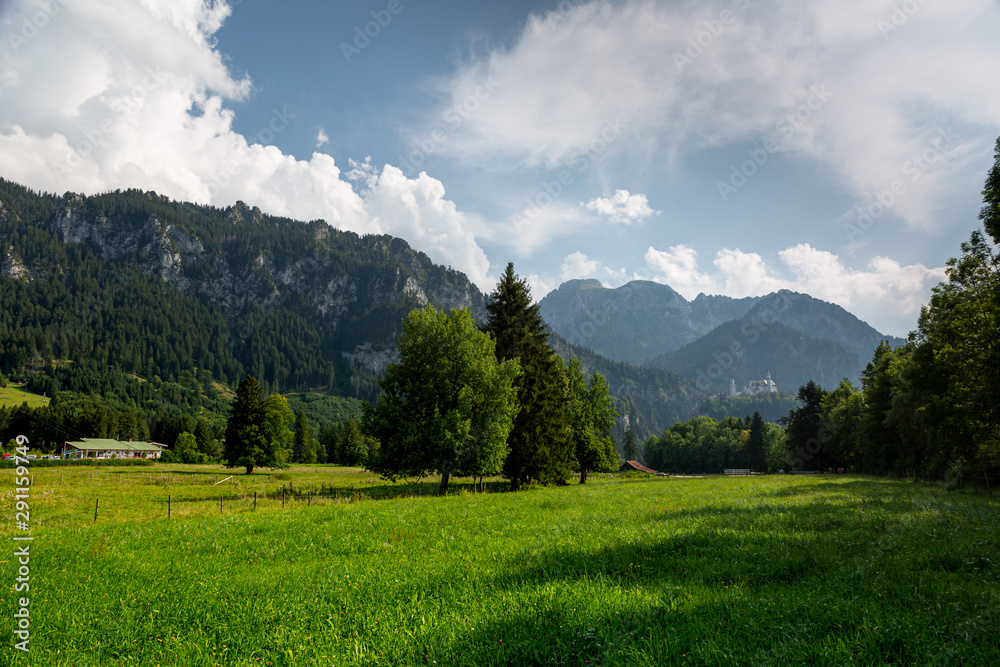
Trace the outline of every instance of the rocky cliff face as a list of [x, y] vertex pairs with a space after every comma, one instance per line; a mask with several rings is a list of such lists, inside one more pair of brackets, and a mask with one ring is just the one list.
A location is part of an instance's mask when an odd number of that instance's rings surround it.
[[[124, 214], [109, 213], [100, 199], [70, 193], [61, 198], [48, 226], [65, 244], [86, 244], [106, 262], [134, 264], [147, 274], [159, 276], [172, 288], [220, 307], [230, 327], [238, 333], [244, 328], [241, 320], [248, 312], [293, 307], [335, 338], [342, 354], [352, 363], [376, 373], [391, 361], [400, 319], [411, 308], [432, 304], [439, 309], [470, 308], [476, 317], [484, 316], [484, 296], [462, 273], [438, 267], [403, 241], [389, 237], [362, 237], [333, 229], [321, 221], [306, 223], [270, 217], [240, 202], [226, 211], [170, 202], [148, 193], [149, 210], [131, 208]], [[8, 252], [0, 258], [0, 270], [12, 277], [28, 276], [30, 272], [17, 257]]]

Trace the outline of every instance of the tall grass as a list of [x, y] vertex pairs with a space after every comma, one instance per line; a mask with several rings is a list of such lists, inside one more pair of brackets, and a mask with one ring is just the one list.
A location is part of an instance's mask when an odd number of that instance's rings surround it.
[[[1, 654], [24, 665], [717, 665], [1000, 664], [1000, 589], [996, 564], [1000, 507], [988, 498], [944, 493], [935, 487], [844, 476], [621, 480], [609, 476], [585, 485], [507, 493], [404, 497], [393, 500], [285, 504], [277, 501], [219, 509], [214, 488], [199, 477], [219, 472], [179, 466], [197, 483], [62, 479], [58, 470], [37, 470], [33, 493], [32, 653], [14, 656], [9, 639]], [[355, 485], [355, 491], [384, 486], [362, 471], [319, 467], [240, 482], [239, 491], [266, 491], [278, 485]], [[197, 507], [167, 520], [157, 500], [170, 491]], [[94, 523], [91, 496], [97, 491], [110, 513]], [[8, 585], [1, 603], [10, 628], [14, 594]]]

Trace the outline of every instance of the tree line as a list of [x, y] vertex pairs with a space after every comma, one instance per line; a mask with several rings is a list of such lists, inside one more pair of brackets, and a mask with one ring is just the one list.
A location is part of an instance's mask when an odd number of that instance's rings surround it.
[[862, 375], [860, 388], [845, 380], [831, 391], [811, 382], [800, 388], [797, 396], [803, 405], [786, 416], [788, 457], [800, 468], [843, 468], [887, 474], [923, 473], [930, 476], [995, 475], [1000, 471], [1000, 256], [996, 253], [1000, 237], [1000, 138], [995, 147], [995, 159], [983, 189], [984, 204], [979, 217], [984, 226], [961, 245], [961, 255], [947, 263], [947, 280], [934, 287], [930, 302], [922, 308], [917, 327], [901, 347], [880, 344]]
[[400, 363], [390, 365], [379, 384], [383, 391], [373, 406], [365, 406], [361, 431], [379, 442], [378, 454], [368, 460], [367, 467], [389, 479], [440, 474], [443, 493], [453, 475], [481, 477], [503, 474], [514, 491], [529, 483], [564, 484], [575, 471], [585, 483], [588, 471], [614, 469], [618, 463], [610, 431], [616, 416], [604, 379], [596, 372], [588, 382], [576, 360], [566, 366], [548, 344], [548, 329], [530, 295], [529, 288], [508, 263], [503, 277], [486, 301], [487, 319], [480, 330], [467, 309], [444, 314], [430, 306], [409, 313], [399, 340]]
[[785, 454], [785, 429], [777, 424], [765, 421], [759, 412], [744, 418], [728, 417], [718, 420], [703, 415], [685, 422], [678, 422], [659, 436], [648, 439], [643, 447], [643, 462], [653, 469], [674, 474], [721, 473], [725, 468], [747, 469], [757, 472], [776, 472], [788, 467]]

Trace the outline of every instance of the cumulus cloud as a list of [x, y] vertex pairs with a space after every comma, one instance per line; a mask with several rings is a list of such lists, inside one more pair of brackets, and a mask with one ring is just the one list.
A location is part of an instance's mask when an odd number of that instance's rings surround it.
[[543, 206], [532, 204], [522, 208], [506, 219], [487, 223], [470, 219], [470, 223], [479, 237], [486, 241], [503, 245], [513, 251], [519, 258], [529, 258], [551, 243], [561, 238], [578, 234], [593, 223], [579, 207], [563, 201], [556, 201]]
[[[730, 145], [760, 147], [768, 137], [776, 139], [781, 150], [816, 162], [859, 202], [871, 201], [898, 179], [907, 182], [908, 194], [896, 202], [894, 212], [916, 225], [929, 225], [937, 202], [958, 184], [978, 180], [973, 162], [987, 155], [1000, 124], [1000, 88], [983, 86], [983, 70], [967, 64], [1000, 62], [1000, 11], [991, 0], [956, 0], [946, 3], [918, 3], [916, 12], [893, 18], [894, 4], [847, 0], [834, 6], [820, 0], [792, 4], [771, 0], [713, 3], [592, 0], [561, 3], [557, 9], [530, 17], [516, 41], [463, 64], [446, 85], [446, 106], [465, 100], [484, 79], [504, 82], [456, 131], [445, 149], [483, 164], [505, 163], [554, 167], [573, 163], [612, 118], [627, 129], [609, 150], [627, 152], [633, 164], [676, 163], [678, 157], [700, 149]], [[937, 146], [943, 156], [909, 173], [904, 171], [914, 158]], [[955, 139], [943, 145], [939, 136], [953, 126]]]
[[330, 142], [329, 136], [321, 126], [318, 131], [316, 141], [316, 147], [317, 149]]
[[617, 286], [625, 282], [625, 269], [613, 269], [596, 260], [591, 259], [584, 253], [577, 251], [565, 257], [562, 263], [560, 277], [563, 282], [574, 279], [597, 278], [607, 285]]
[[760, 255], [733, 249], [720, 249], [713, 260], [714, 270], [704, 271], [700, 268], [695, 250], [682, 244], [662, 250], [650, 247], [644, 256], [652, 279], [669, 285], [688, 299], [693, 299], [698, 293], [719, 294], [735, 297], [756, 296], [783, 289], [801, 292], [842, 306], [884, 333], [902, 335], [914, 328], [921, 304], [927, 301], [931, 287], [946, 278], [944, 267], [929, 268], [919, 264], [904, 266], [893, 260], [880, 256], [872, 259], [865, 270], [848, 269], [835, 254], [814, 248], [808, 244], [800, 244], [778, 252], [780, 267], [768, 266]]
[[612, 223], [628, 225], [643, 221], [647, 218], [660, 212], [652, 210], [649, 206], [646, 194], [631, 194], [626, 190], [618, 189], [611, 198], [595, 198], [585, 204], [585, 208], [608, 218]]
[[555, 281], [551, 276], [535, 274], [528, 274], [525, 278], [530, 290], [532, 300], [535, 304], [558, 286]]
[[[303, 219], [322, 218], [342, 229], [400, 235], [437, 262], [465, 271], [482, 288], [490, 287], [488, 260], [468, 229], [464, 214], [446, 199], [443, 184], [424, 174], [409, 180], [391, 165], [375, 171], [355, 190], [331, 156], [316, 152], [306, 161], [284, 154], [271, 142], [297, 122], [295, 109], [277, 108], [255, 133], [245, 136], [233, 131], [234, 112], [225, 105], [253, 94], [251, 78], [232, 75], [213, 38], [230, 12], [228, 3], [199, 0], [79, 0], [65, 3], [25, 0], [16, 14], [6, 13], [6, 36], [0, 42], [0, 175], [46, 191], [91, 193], [122, 187], [149, 189], [174, 198], [224, 206], [242, 199], [274, 214]], [[48, 17], [40, 27], [21, 25], [41, 12]], [[318, 148], [330, 139], [321, 128], [316, 139]]]
[[701, 292], [712, 293], [716, 291], [717, 281], [712, 276], [702, 273], [699, 268], [697, 258], [698, 253], [692, 248], [682, 244], [663, 250], [658, 250], [650, 246], [645, 254], [646, 265], [654, 271], [652, 279], [670, 286], [688, 299], [692, 298]]
[[577, 251], [565, 257], [561, 269], [561, 277], [563, 281], [575, 279], [592, 277], [600, 267], [599, 261], [589, 259], [584, 253]]

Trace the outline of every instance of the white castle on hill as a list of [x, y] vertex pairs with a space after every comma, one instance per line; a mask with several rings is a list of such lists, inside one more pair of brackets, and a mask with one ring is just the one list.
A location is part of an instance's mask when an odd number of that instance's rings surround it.
[[730, 397], [742, 395], [753, 395], [763, 393], [777, 393], [777, 387], [771, 378], [769, 371], [767, 371], [765, 380], [752, 380], [748, 382], [745, 388], [742, 392], [737, 392], [734, 378], [730, 380], [730, 386], [729, 393]]

